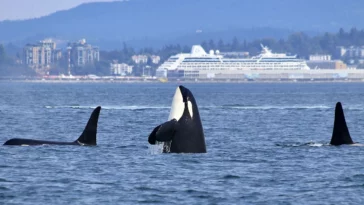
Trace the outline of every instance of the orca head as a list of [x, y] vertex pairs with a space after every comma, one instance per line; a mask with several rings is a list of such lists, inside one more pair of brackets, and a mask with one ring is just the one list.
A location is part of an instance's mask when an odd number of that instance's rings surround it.
[[183, 86], [178, 86], [174, 95], [172, 103], [171, 110], [168, 120], [176, 119], [178, 121], [184, 114], [188, 113], [190, 118], [194, 118], [194, 113], [198, 112], [196, 105], [196, 103], [194, 97], [189, 89], [188, 89]]

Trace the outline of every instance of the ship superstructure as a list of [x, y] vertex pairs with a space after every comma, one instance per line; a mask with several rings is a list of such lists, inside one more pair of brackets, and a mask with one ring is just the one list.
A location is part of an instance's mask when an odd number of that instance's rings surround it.
[[218, 50], [214, 51], [212, 50], [208, 53], [199, 45], [194, 45], [191, 50], [191, 53], [183, 53], [172, 56], [157, 69], [157, 77], [166, 77], [171, 78], [175, 77], [180, 78], [212, 78], [216, 77], [225, 78], [235, 78], [241, 75], [245, 75], [251, 71], [267, 70], [280, 72], [290, 70], [310, 70], [304, 59], [300, 59], [295, 56], [291, 56], [281, 53], [273, 53], [268, 47], [261, 45], [262, 49], [260, 54], [251, 58], [225, 58]]

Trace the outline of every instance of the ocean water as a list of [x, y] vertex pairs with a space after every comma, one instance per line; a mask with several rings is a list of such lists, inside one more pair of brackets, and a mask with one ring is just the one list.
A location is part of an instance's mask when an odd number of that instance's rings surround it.
[[0, 204], [179, 204], [364, 204], [364, 147], [344, 146], [337, 147], [329, 146], [334, 118], [334, 108], [337, 101], [342, 101], [348, 126], [354, 141], [364, 143], [364, 83], [316, 83], [302, 84], [298, 83], [264, 84], [253, 83], [243, 84], [183, 84], [195, 94], [204, 128], [208, 154], [161, 154], [157, 148], [148, 145], [147, 138], [154, 127], [167, 120], [170, 106], [177, 84], [169, 83], [165, 84], [55, 83], [22, 83], [0, 82], [0, 144], [14, 137], [61, 141], [74, 141], [81, 133], [94, 107], [102, 105], [98, 129], [98, 147], [66, 146], [48, 146], [22, 147], [0, 146]]

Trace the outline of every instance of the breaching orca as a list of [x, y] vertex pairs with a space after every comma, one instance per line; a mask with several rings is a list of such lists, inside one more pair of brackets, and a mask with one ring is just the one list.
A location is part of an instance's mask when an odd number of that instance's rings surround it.
[[22, 146], [43, 145], [85, 145], [92, 146], [97, 144], [96, 142], [97, 128], [98, 120], [101, 108], [100, 106], [96, 108], [95, 108], [83, 132], [79, 138], [76, 141], [72, 142], [62, 142], [48, 141], [36, 140], [28, 139], [14, 138], [9, 140], [4, 143], [4, 145], [15, 145]]
[[148, 142], [153, 145], [159, 142], [163, 142], [164, 146], [163, 152], [180, 153], [206, 153], [206, 148], [204, 134], [202, 125], [197, 105], [194, 97], [190, 90], [182, 86], [178, 86], [176, 90], [175, 94], [173, 98], [171, 109], [168, 121], [156, 127], [149, 136]]
[[342, 106], [340, 102], [337, 102], [335, 110], [335, 117], [333, 131], [331, 140], [330, 144], [333, 145], [337, 145], [335, 146], [346, 144], [354, 144], [354, 143], [351, 138], [350, 135], [346, 122]]

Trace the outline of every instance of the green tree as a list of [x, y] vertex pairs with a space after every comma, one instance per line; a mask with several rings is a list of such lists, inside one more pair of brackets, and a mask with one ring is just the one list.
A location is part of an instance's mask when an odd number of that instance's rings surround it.
[[202, 47], [206, 50], [210, 49], [209, 48], [209, 46], [207, 42], [205, 41], [204, 40], [201, 44]]
[[0, 45], [0, 64], [5, 64], [6, 59], [6, 55], [4, 46], [1, 44]]
[[215, 50], [216, 48], [216, 47], [215, 43], [213, 39], [211, 39], [208, 44], [208, 49], [206, 49], [207, 51], [211, 50]]
[[186, 53], [190, 52], [191, 48], [190, 47], [185, 45], [182, 49], [183, 54], [184, 53]]
[[221, 50], [219, 51], [224, 51], [225, 49], [225, 45], [222, 39], [221, 38], [218, 42], [217, 49]]
[[95, 63], [96, 71], [96, 75], [107, 76], [111, 74], [110, 67], [110, 63], [109, 63], [106, 61], [99, 61], [101, 62], [97, 62]]
[[245, 50], [243, 51], [247, 50], [247, 41], [244, 39], [242, 47], [242, 50]]
[[309, 53], [309, 48], [308, 50], [309, 44], [309, 38], [305, 33], [301, 32], [296, 32], [298, 33], [291, 34], [288, 38], [287, 42], [288, 44], [287, 49], [288, 47], [288, 52], [297, 54], [301, 57], [308, 57]]
[[231, 50], [234, 51], [238, 51], [240, 47], [240, 44], [238, 39], [236, 38], [238, 37], [234, 37], [232, 41]]

